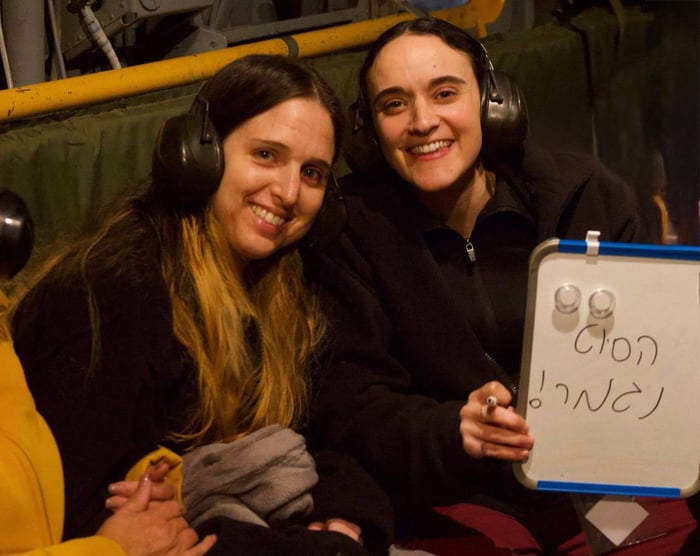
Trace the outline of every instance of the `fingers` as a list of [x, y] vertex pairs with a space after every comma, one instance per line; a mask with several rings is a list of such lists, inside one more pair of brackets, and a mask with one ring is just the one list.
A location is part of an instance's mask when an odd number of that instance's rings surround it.
[[137, 489], [127, 498], [116, 496], [108, 498], [105, 504], [107, 508], [115, 512], [120, 511], [141, 512], [150, 510], [163, 519], [168, 520], [178, 518], [184, 516], [186, 511], [184, 505], [174, 500], [160, 501], [154, 501], [152, 495], [153, 487], [152, 482], [148, 476], [144, 475], [137, 483]]
[[[145, 475], [138, 481], [136, 489], [123, 503], [115, 513], [102, 524], [99, 533], [113, 539], [123, 548], [126, 554], [158, 554], [162, 556], [200, 556], [208, 552], [216, 540], [216, 536], [211, 535], [200, 541], [196, 532], [185, 519], [185, 506], [174, 500], [152, 502], [153, 483], [149, 475]], [[119, 505], [124, 497], [112, 496], [109, 505]]]
[[184, 505], [174, 501], [167, 501], [153, 506], [152, 510], [160, 515], [163, 519], [168, 520], [183, 517], [186, 513], [186, 509]]
[[312, 522], [306, 527], [310, 530], [320, 531], [320, 530], [337, 532], [345, 535], [351, 538], [357, 542], [361, 542], [362, 534], [362, 530], [360, 526], [356, 524], [340, 518], [330, 518], [323, 522]]
[[483, 404], [473, 407], [477, 414], [476, 418], [482, 423], [507, 429], [518, 434], [527, 435], [529, 432], [529, 426], [523, 417], [518, 414], [511, 408], [499, 407], [501, 406], [493, 407]]
[[153, 500], [165, 501], [177, 499], [177, 490], [175, 486], [171, 482], [166, 481], [153, 484], [151, 498]]
[[127, 498], [131, 496], [137, 490], [139, 483], [138, 481], [121, 481], [108, 485], [108, 491], [111, 495], [123, 498]]
[[512, 396], [511, 391], [498, 381], [491, 381], [474, 391], [469, 395], [468, 402], [476, 402], [480, 404], [487, 404], [490, 398], [497, 406], [508, 407], [512, 401]]
[[128, 497], [120, 496], [110, 496], [105, 502], [105, 507], [113, 512], [118, 510], [123, 507], [126, 502], [128, 501]]
[[173, 528], [176, 534], [186, 538], [190, 540], [190, 545], [193, 545], [197, 539], [196, 532], [190, 528], [188, 522], [180, 515], [173, 515], [167, 516], [161, 515], [161, 518], [166, 522], [171, 522]]
[[208, 552], [216, 542], [217, 538], [214, 534], [209, 535], [200, 541], [197, 532], [192, 528], [188, 524], [183, 518], [179, 518], [170, 522], [172, 540], [167, 551], [157, 553], [169, 556], [199, 556]]
[[[119, 496], [113, 496], [108, 498], [105, 502], [105, 507], [109, 510], [113, 512], [120, 510], [129, 499], [125, 497]], [[153, 508], [159, 505], [169, 503], [171, 502], [180, 503], [176, 500], [157, 500], [152, 494], [149, 504], [148, 508]]]
[[147, 473], [152, 480], [152, 481], [157, 482], [164, 481], [167, 475], [170, 470], [170, 465], [165, 459], [161, 459], [157, 461], [150, 464], [148, 468]]
[[215, 543], [217, 539], [216, 535], [212, 534], [207, 536], [201, 541], [197, 544], [185, 551], [185, 556], [200, 556], [206, 554], [212, 547]]
[[512, 394], [503, 384], [497, 381], [490, 381], [469, 395], [467, 405], [462, 408], [461, 417], [465, 418], [465, 408], [471, 408], [466, 412], [478, 411], [477, 418], [483, 422], [504, 427], [522, 434], [528, 434], [529, 428], [525, 420], [515, 412], [514, 408], [509, 404], [512, 400]]
[[127, 498], [119, 496], [109, 497], [105, 505], [110, 509], [114, 508], [114, 511], [121, 510], [136, 512], [144, 511], [149, 508], [150, 503], [153, 510], [166, 519], [170, 519], [181, 516], [185, 514], [185, 509], [183, 505], [174, 500], [158, 501], [158, 504], [151, 504], [154, 500], [153, 495], [154, 486], [149, 476], [145, 475], [138, 481], [136, 490]]
[[462, 442], [464, 450], [473, 458], [478, 459], [485, 457], [490, 457], [512, 461], [521, 461], [527, 458], [534, 442], [531, 436], [524, 435], [496, 427], [485, 425], [472, 430], [461, 427]]
[[145, 511], [147, 508], [150, 500], [152, 484], [150, 479], [148, 476], [144, 475], [138, 482], [136, 489], [121, 506], [120, 510], [135, 512]]
[[[151, 489], [151, 499], [163, 501], [175, 499], [177, 496], [177, 490], [173, 484], [163, 479], [155, 479], [151, 473], [147, 473], [152, 484]], [[138, 481], [120, 481], [108, 485], [108, 491], [111, 495], [123, 498], [127, 498], [133, 494], [138, 488]]]
[[344, 534], [357, 542], [360, 542], [362, 530], [359, 526], [351, 522], [338, 518], [332, 518], [326, 521], [326, 527], [328, 531], [333, 531]]
[[509, 404], [512, 399], [510, 392], [500, 382], [492, 381], [471, 393], [468, 401], [460, 411], [460, 432], [464, 449], [467, 454], [476, 459], [488, 457], [512, 461], [521, 461], [527, 458], [535, 440], [529, 433], [529, 425]]
[[[156, 479], [151, 473], [147, 473], [148, 477], [153, 485], [152, 497], [164, 500], [175, 497], [175, 486], [164, 478]], [[131, 496], [135, 492], [138, 487], [138, 481], [119, 481], [108, 486], [109, 494], [127, 497]]]

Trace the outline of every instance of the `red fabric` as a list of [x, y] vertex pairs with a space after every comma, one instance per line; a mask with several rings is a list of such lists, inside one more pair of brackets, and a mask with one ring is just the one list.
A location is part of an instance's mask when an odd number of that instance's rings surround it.
[[[607, 553], [612, 556], [678, 556], [684, 548], [684, 554], [691, 554], [700, 555], [700, 546], [692, 546], [687, 545], [688, 537], [697, 527], [697, 521], [691, 514], [685, 500], [667, 499], [637, 499], [648, 510], [653, 518], [655, 531], [649, 533], [652, 538], [632, 545], [624, 546]], [[569, 556], [590, 556], [582, 533], [559, 546], [562, 554]]]
[[[432, 508], [435, 512], [449, 518], [465, 527], [464, 535], [439, 538], [417, 538], [403, 544], [407, 548], [424, 550], [439, 556], [463, 556], [467, 555], [490, 556], [501, 556], [510, 554], [547, 556], [528, 529], [512, 517], [491, 509], [470, 504], [459, 504], [452, 506]], [[622, 547], [606, 553], [611, 556], [670, 556], [700, 554], [700, 547], [697, 540], [690, 540], [689, 535], [697, 529], [697, 522], [690, 512], [685, 500], [665, 499], [639, 500], [653, 516], [651, 532], [658, 530], [666, 533], [636, 544]], [[590, 552], [583, 533], [580, 533], [560, 544], [556, 554], [570, 556], [589, 556]], [[555, 520], [545, 525], [556, 532], [559, 525]]]
[[471, 504], [456, 504], [458, 505], [432, 508], [435, 512], [449, 518], [471, 530], [460, 536], [437, 538], [425, 538], [413, 539], [403, 545], [407, 548], [424, 550], [440, 556], [463, 556], [469, 554], [481, 556], [503, 556], [512, 554], [527, 555], [541, 555], [542, 551], [538, 543], [524, 526], [511, 516], [485, 507]]

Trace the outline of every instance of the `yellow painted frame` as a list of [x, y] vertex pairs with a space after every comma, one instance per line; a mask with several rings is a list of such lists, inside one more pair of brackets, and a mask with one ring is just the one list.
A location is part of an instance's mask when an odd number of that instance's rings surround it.
[[[413, 17], [408, 12], [339, 26], [246, 44], [200, 54], [186, 56], [150, 63], [52, 81], [0, 91], [0, 121], [11, 121], [99, 103], [205, 80], [229, 62], [246, 55], [256, 53], [280, 54], [285, 56], [312, 57], [364, 46], [370, 43], [382, 32], [398, 22]], [[470, 0], [467, 4], [459, 7], [433, 12], [433, 16], [446, 20], [464, 29], [475, 28], [478, 38], [486, 37], [486, 24], [491, 23], [499, 17], [505, 0]]]

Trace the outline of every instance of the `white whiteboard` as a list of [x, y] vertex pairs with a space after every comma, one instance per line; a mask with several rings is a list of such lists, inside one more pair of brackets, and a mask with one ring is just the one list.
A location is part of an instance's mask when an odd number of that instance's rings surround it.
[[700, 247], [627, 244], [551, 239], [537, 247], [531, 257], [518, 412], [525, 417], [536, 442], [526, 462], [514, 464], [515, 473], [524, 485], [535, 489], [608, 494], [682, 497], [700, 490]]

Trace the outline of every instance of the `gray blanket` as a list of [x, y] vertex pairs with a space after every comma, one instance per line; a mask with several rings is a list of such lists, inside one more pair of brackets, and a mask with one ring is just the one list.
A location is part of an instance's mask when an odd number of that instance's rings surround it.
[[313, 503], [310, 491], [318, 480], [313, 459], [307, 451], [304, 438], [290, 429], [275, 425], [270, 425], [234, 442], [205, 445], [185, 454], [183, 468], [183, 497], [187, 510], [187, 518], [192, 526], [197, 526], [211, 518], [221, 516], [265, 526], [275, 525], [296, 516], [303, 517], [311, 512]]

